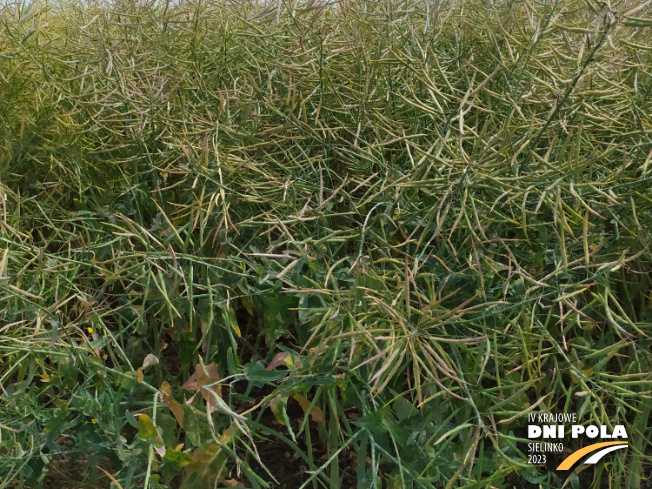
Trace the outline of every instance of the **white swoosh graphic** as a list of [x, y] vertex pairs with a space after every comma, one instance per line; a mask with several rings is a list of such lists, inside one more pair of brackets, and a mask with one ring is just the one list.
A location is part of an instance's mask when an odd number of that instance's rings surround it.
[[603, 457], [609, 453], [616, 450], [627, 447], [627, 445], [618, 445], [605, 448], [592, 455], [592, 456], [583, 463], [587, 464], [595, 464]]

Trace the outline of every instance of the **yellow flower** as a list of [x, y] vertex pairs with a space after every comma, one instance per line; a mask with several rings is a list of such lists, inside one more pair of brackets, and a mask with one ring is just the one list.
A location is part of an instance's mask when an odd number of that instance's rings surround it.
[[87, 330], [89, 334], [93, 334], [94, 331], [92, 327], [88, 327]]
[[94, 424], [96, 424], [96, 422], [97, 422], [95, 418], [92, 418], [91, 422]]

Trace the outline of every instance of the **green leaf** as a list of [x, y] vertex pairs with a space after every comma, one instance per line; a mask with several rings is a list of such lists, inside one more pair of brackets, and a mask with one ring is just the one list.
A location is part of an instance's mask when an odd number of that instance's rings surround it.
[[179, 450], [168, 448], [164, 457], [164, 464], [161, 473], [165, 478], [172, 478], [179, 474], [183, 468], [189, 465], [193, 462], [193, 458], [189, 454]]
[[570, 481], [572, 489], [579, 489], [580, 485], [579, 477], [577, 473], [575, 471], [571, 473], [570, 477]]
[[260, 361], [253, 364], [249, 364], [245, 365], [245, 376], [249, 381], [266, 383], [276, 381], [286, 376], [289, 372], [286, 370], [267, 370]]

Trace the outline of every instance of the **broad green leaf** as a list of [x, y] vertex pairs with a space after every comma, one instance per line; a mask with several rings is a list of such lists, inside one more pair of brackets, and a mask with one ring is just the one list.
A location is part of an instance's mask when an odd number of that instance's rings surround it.
[[257, 362], [254, 364], [249, 364], [245, 365], [245, 374], [246, 378], [252, 381], [257, 382], [273, 382], [278, 380], [284, 377], [288, 374], [288, 371], [274, 371], [268, 370], [263, 366], [261, 362]]

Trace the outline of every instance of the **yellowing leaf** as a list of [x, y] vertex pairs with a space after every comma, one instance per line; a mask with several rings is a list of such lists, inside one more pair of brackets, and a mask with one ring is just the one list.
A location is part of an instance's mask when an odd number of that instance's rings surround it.
[[[222, 450], [221, 444], [215, 443], [208, 443], [193, 451], [191, 455], [192, 461], [186, 468], [186, 477], [179, 489], [193, 489], [217, 486], [219, 482], [223, 480], [226, 474], [223, 466], [228, 456], [225, 450]], [[237, 425], [234, 423], [219, 436], [220, 442], [223, 444], [231, 443], [238, 432]]]
[[286, 411], [286, 399], [280, 395], [276, 395], [270, 402], [270, 408], [276, 419], [282, 426], [287, 426], [285, 419], [287, 415], [285, 411]]
[[166, 381], [164, 381], [161, 386], [160, 390], [164, 401], [165, 402], [182, 429], [184, 426], [184, 412], [181, 406], [175, 399], [172, 394], [170, 384]]
[[253, 317], [254, 313], [250, 299], [247, 297], [243, 297], [240, 299], [242, 304], [249, 314]]
[[134, 416], [138, 418], [138, 429], [140, 438], [152, 445], [161, 458], [165, 455], [165, 447], [162, 438], [153, 421], [147, 414], [135, 414]]
[[579, 373], [574, 369], [570, 369], [571, 377], [571, 381], [576, 384], [578, 384], [579, 383], [582, 376], [587, 377], [585, 378], [590, 378], [593, 372], [593, 367], [582, 368], [581, 364], [580, 367]]
[[234, 310], [230, 307], [228, 310], [228, 315], [231, 326], [233, 330], [239, 338], [241, 336], [241, 332], [236, 318]]
[[305, 413], [309, 413], [314, 422], [325, 423], [325, 416], [322, 410], [317, 405], [311, 407], [311, 402], [307, 398], [300, 394], [295, 394], [293, 397], [300, 405], [304, 412]]
[[184, 467], [190, 465], [193, 459], [190, 455], [186, 453], [181, 451], [181, 448], [177, 447], [178, 448], [169, 448], [165, 455], [165, 460], [174, 463], [180, 467]]
[[111, 277], [111, 273], [108, 270], [105, 265], [104, 265], [94, 258], [92, 258], [91, 261], [92, 264], [99, 267], [100, 268], [100, 272], [106, 277]]
[[205, 464], [211, 461], [211, 460], [220, 450], [219, 446], [215, 443], [209, 443], [199, 448], [193, 452], [193, 463], [200, 464]]
[[223, 443], [228, 443], [232, 441], [234, 437], [236, 431], [236, 427], [232, 424], [232, 425], [225, 429], [221, 435], [220, 436], [220, 441]]
[[155, 426], [152, 419], [146, 414], [137, 414], [133, 415], [138, 418], [138, 424], [139, 434], [141, 438], [148, 441], [151, 440], [155, 440], [159, 436]]

